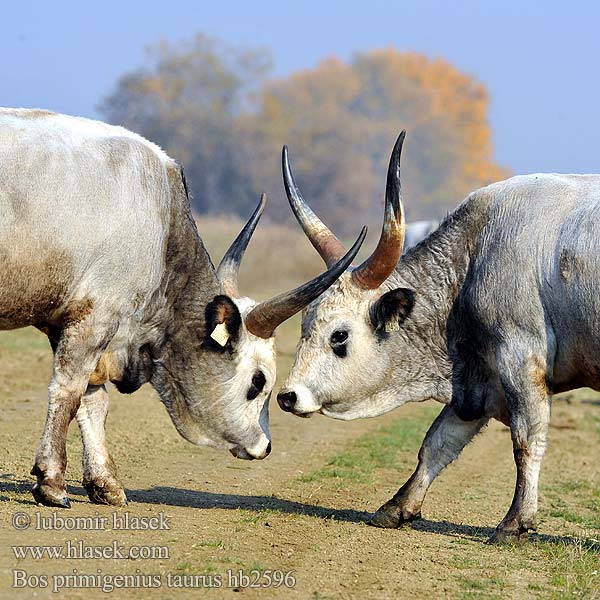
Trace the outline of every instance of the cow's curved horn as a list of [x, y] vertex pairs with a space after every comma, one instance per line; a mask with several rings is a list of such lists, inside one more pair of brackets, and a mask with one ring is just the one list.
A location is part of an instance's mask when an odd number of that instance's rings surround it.
[[283, 146], [282, 163], [283, 179], [286, 192], [292, 211], [310, 241], [325, 262], [328, 268], [337, 262], [346, 252], [344, 246], [319, 218], [305, 202], [295, 182], [289, 163], [287, 146]]
[[301, 310], [331, 286], [345, 270], [349, 267], [360, 248], [366, 236], [367, 227], [363, 227], [359, 236], [349, 251], [325, 272], [299, 287], [291, 291], [279, 295], [254, 307], [245, 318], [245, 323], [249, 332], [259, 337], [267, 339], [271, 337], [278, 326], [283, 322]]
[[238, 286], [238, 275], [240, 264], [246, 249], [266, 205], [266, 194], [263, 193], [256, 209], [244, 227], [229, 248], [219, 264], [217, 271], [217, 276], [223, 288], [224, 293], [233, 297], [239, 297]]
[[352, 272], [352, 280], [362, 289], [376, 289], [386, 280], [396, 267], [401, 256], [404, 242], [405, 227], [400, 178], [400, 160], [402, 147], [406, 132], [402, 131], [397, 140], [391, 155], [387, 177], [383, 226], [379, 242], [372, 255]]

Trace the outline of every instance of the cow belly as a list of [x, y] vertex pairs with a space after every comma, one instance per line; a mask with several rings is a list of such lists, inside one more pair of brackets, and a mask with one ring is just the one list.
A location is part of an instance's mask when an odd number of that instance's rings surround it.
[[600, 270], [595, 269], [594, 261], [580, 259], [575, 273], [566, 270], [565, 262], [561, 263], [562, 269], [554, 279], [550, 303], [546, 301], [546, 311], [553, 328], [557, 342], [553, 373], [553, 387], [556, 392], [583, 387], [600, 388], [600, 277], [596, 275]]
[[555, 376], [552, 389], [553, 393], [559, 393], [585, 387], [600, 391], [600, 363], [592, 364], [587, 361], [580, 365], [571, 365], [571, 368], [555, 367]]
[[12, 329], [29, 325], [52, 322], [54, 316], [64, 304], [69, 282], [72, 278], [73, 266], [72, 259], [65, 253], [58, 250], [49, 250], [39, 253], [27, 253], [27, 257], [18, 255], [0, 248], [0, 329]]

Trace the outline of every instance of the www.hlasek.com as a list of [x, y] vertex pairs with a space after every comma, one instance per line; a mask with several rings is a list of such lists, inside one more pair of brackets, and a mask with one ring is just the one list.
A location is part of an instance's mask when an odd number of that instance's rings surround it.
[[151, 559], [169, 559], [169, 546], [145, 545], [138, 545], [124, 546], [114, 539], [110, 545], [89, 545], [80, 540], [67, 540], [63, 545], [55, 546], [12, 546], [12, 550], [16, 559], [21, 560], [27, 559], [40, 560], [45, 558], [50, 559], [82, 560], [89, 559], [120, 559], [124, 560]]
[[75, 568], [68, 574], [41, 575], [28, 573], [24, 570], [16, 569], [13, 573], [13, 589], [50, 589], [54, 594], [69, 589], [98, 589], [106, 593], [122, 589], [159, 589], [165, 587], [171, 589], [229, 588], [235, 591], [246, 588], [293, 588], [296, 584], [295, 571], [253, 569], [247, 571], [228, 569], [224, 575], [211, 573], [191, 574], [166, 573], [165, 575], [143, 573], [137, 568], [135, 574], [108, 574], [99, 569], [94, 573], [84, 573]]

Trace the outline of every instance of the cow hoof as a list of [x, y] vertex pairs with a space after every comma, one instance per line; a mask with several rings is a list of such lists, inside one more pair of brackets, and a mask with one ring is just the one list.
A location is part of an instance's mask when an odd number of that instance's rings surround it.
[[109, 476], [110, 477], [98, 478], [91, 480], [84, 480], [83, 484], [87, 492], [90, 501], [97, 504], [103, 504], [115, 506], [123, 506], [128, 504], [125, 492], [117, 480]]
[[396, 509], [388, 508], [384, 506], [379, 509], [371, 518], [368, 522], [369, 525], [381, 528], [398, 528], [402, 521], [401, 517]]
[[524, 543], [528, 541], [529, 535], [528, 536], [529, 529], [525, 527], [501, 527], [499, 526], [490, 537], [487, 542], [490, 544], [501, 544], [514, 545]]
[[396, 528], [417, 518], [420, 518], [420, 513], [413, 516], [407, 517], [404, 516], [402, 510], [396, 506], [385, 504], [375, 513], [368, 522], [369, 525], [381, 528]]
[[32, 489], [32, 494], [37, 504], [41, 504], [47, 506], [67, 508], [71, 508], [71, 504], [67, 494], [66, 489], [57, 488], [47, 483], [36, 483]]

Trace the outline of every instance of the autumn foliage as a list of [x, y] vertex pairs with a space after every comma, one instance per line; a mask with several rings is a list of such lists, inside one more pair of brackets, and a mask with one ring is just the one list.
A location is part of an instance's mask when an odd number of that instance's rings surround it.
[[160, 144], [184, 164], [198, 212], [248, 214], [264, 190], [271, 198], [268, 214], [277, 221], [288, 215], [281, 179], [280, 156], [282, 144], [288, 144], [296, 177], [308, 201], [327, 222], [342, 233], [355, 232], [357, 224], [379, 222], [387, 159], [398, 131], [408, 129], [403, 164], [404, 195], [409, 219], [441, 217], [473, 189], [507, 176], [492, 160], [491, 130], [487, 121], [488, 97], [484, 86], [445, 61], [390, 48], [356, 55], [349, 64], [331, 57], [313, 68], [279, 80], [267, 80], [270, 58], [264, 50], [235, 48], [199, 34], [194, 40], [178, 47], [163, 43], [151, 50], [148, 67], [122, 77], [113, 93], [103, 103], [102, 110], [110, 121], [126, 125]]

